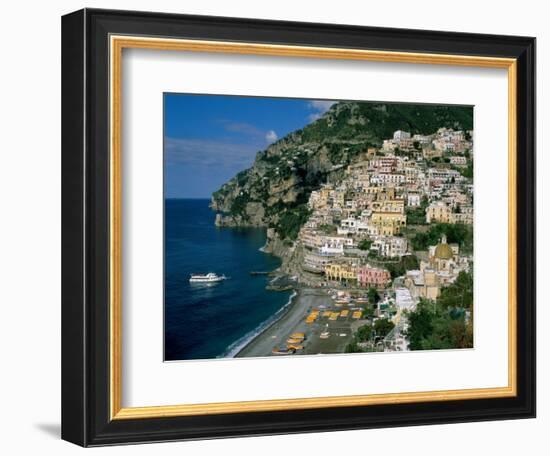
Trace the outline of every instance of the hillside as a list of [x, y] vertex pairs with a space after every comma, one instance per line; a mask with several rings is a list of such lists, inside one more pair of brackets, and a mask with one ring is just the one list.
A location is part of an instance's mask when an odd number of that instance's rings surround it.
[[275, 237], [288, 243], [295, 239], [301, 226], [308, 217], [307, 203], [310, 193], [326, 181], [337, 181], [341, 177], [343, 168], [354, 160], [369, 147], [380, 147], [384, 139], [392, 137], [394, 131], [400, 129], [415, 134], [431, 134], [441, 127], [469, 130], [473, 128], [472, 108], [468, 107], [356, 102], [339, 102], [331, 107], [321, 118], [303, 128], [288, 135], [257, 154], [252, 167], [239, 173], [212, 195], [211, 208], [218, 212], [215, 223], [226, 226], [258, 226], [270, 228], [270, 240]]

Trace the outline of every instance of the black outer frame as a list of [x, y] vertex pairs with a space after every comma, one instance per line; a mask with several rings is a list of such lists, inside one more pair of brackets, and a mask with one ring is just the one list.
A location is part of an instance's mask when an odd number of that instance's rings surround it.
[[[356, 429], [535, 417], [535, 86], [535, 38], [489, 35], [259, 20], [106, 10], [84, 9], [62, 17], [62, 438], [81, 446], [93, 446], [129, 443]], [[508, 398], [343, 407], [319, 409], [111, 421], [109, 413], [109, 59], [108, 38], [110, 34], [151, 36], [313, 46], [517, 58], [517, 96], [517, 221], [517, 306], [517, 397]]]

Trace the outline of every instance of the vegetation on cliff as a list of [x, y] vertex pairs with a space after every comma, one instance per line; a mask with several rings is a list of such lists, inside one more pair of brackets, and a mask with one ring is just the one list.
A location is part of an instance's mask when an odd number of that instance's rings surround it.
[[222, 215], [216, 220], [220, 225], [241, 226], [261, 226], [273, 228], [281, 240], [294, 240], [308, 215], [307, 204], [310, 193], [328, 181], [336, 182], [342, 177], [344, 168], [370, 147], [380, 147], [384, 139], [391, 137], [395, 130], [402, 129], [415, 134], [431, 133], [441, 127], [472, 129], [471, 108], [464, 107], [356, 102], [341, 102], [333, 105], [321, 118], [275, 142], [265, 150], [258, 153], [252, 167], [239, 173], [212, 195], [211, 208]]
[[421, 299], [415, 310], [409, 313], [408, 317], [409, 323], [408, 336], [410, 350], [417, 350], [464, 348], [473, 348], [473, 273], [461, 272], [455, 282], [441, 290], [441, 294], [436, 301]]

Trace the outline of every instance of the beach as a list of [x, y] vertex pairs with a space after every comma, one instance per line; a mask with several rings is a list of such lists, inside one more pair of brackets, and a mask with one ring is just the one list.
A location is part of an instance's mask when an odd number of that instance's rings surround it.
[[[286, 342], [290, 335], [297, 332], [304, 333], [306, 337], [303, 350], [298, 351], [294, 356], [302, 354], [343, 353], [345, 347], [352, 337], [351, 321], [317, 322], [310, 324], [306, 323], [306, 317], [313, 309], [333, 308], [334, 302], [324, 290], [310, 289], [299, 289], [285, 313], [276, 321], [259, 334], [238, 352], [234, 357], [259, 357], [272, 356], [272, 348], [286, 346]], [[332, 335], [327, 339], [320, 339], [319, 334], [328, 329]]]

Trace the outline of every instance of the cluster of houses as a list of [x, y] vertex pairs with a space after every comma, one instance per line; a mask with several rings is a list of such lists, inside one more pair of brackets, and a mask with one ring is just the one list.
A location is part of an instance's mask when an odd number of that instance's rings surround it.
[[[395, 152], [397, 151], [419, 153], [426, 159], [430, 159], [443, 156], [448, 153], [461, 154], [472, 151], [473, 147], [472, 139], [473, 135], [473, 131], [457, 131], [447, 128], [439, 128], [436, 133], [429, 135], [416, 134], [412, 136], [409, 132], [399, 130], [395, 132], [392, 139], [388, 139], [383, 142], [383, 151], [388, 152]], [[464, 160], [458, 160], [460, 163]]]
[[[332, 284], [345, 283], [363, 287], [388, 288], [392, 282], [390, 272], [382, 265], [412, 253], [410, 242], [403, 232], [407, 227], [407, 211], [412, 210], [421, 211], [426, 223], [473, 224], [473, 181], [460, 172], [462, 166], [467, 166], [473, 156], [471, 133], [442, 128], [432, 135], [412, 135], [404, 131], [396, 131], [391, 139], [385, 140], [381, 149], [369, 148], [358, 161], [346, 168], [344, 178], [336, 184], [328, 183], [311, 193], [308, 204], [311, 215], [300, 231], [298, 241], [304, 246], [303, 269]], [[438, 297], [441, 287], [453, 281], [461, 270], [468, 268], [468, 259], [460, 255], [458, 245], [448, 245], [445, 238], [440, 243], [430, 248], [418, 271], [407, 271], [405, 285], [413, 297]], [[442, 157], [437, 163], [432, 161], [432, 157]], [[411, 152], [403, 155], [397, 151]]]

